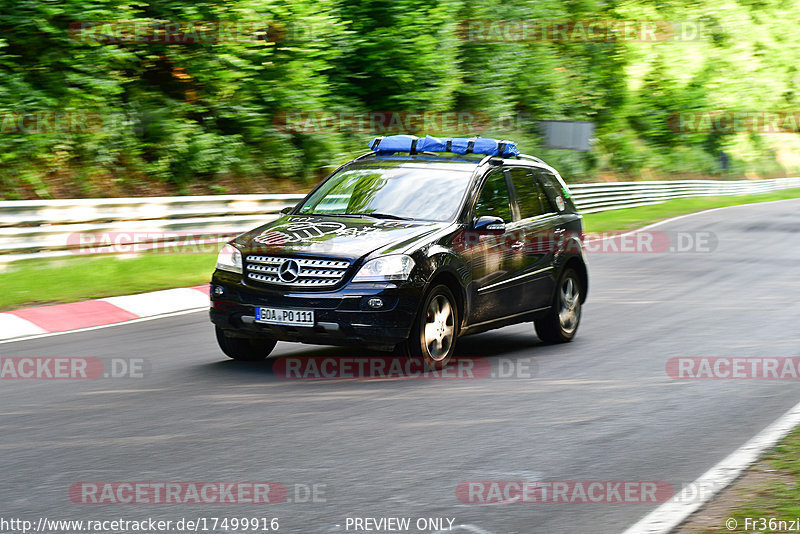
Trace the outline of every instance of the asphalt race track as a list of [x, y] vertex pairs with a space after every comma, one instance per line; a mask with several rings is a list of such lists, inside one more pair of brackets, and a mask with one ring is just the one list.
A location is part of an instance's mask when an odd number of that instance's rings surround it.
[[[800, 401], [800, 382], [789, 380], [673, 380], [665, 370], [670, 357], [800, 357], [800, 201], [784, 201], [708, 212], [672, 221], [654, 230], [674, 232], [712, 232], [719, 244], [714, 251], [590, 255], [590, 293], [577, 340], [568, 345], [542, 346], [529, 324], [460, 339], [459, 356], [516, 362], [533, 370], [534, 378], [492, 378], [469, 380], [284, 380], [272, 374], [273, 358], [259, 365], [229, 361], [218, 351], [206, 313], [196, 313], [0, 345], [0, 356], [145, 358], [145, 378], [82, 380], [1, 380], [0, 505], [4, 517], [105, 520], [246, 517], [280, 518], [280, 532], [314, 533], [345, 532], [349, 517], [452, 518], [457, 533], [618, 533], [655, 508], [654, 504], [513, 503], [467, 504], [457, 499], [456, 488], [461, 482], [495, 480], [600, 481], [665, 481], [677, 488], [688, 484]], [[69, 486], [82, 481], [276, 481], [289, 488], [288, 501], [271, 505], [76, 504], [70, 500]], [[279, 343], [277, 356], [367, 356], [365, 351]], [[303, 487], [318, 485], [317, 502], [304, 502]]]

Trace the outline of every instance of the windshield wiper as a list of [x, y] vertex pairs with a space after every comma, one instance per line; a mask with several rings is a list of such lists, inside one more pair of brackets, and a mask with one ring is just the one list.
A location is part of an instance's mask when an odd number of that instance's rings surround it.
[[371, 213], [364, 213], [348, 214], [346, 215], [365, 216], [382, 219], [403, 220], [414, 220], [413, 218], [400, 216], [395, 215], [391, 214], [376, 212]]
[[377, 212], [373, 213], [343, 213], [321, 212], [309, 212], [305, 213], [301, 213], [298, 215], [312, 215], [336, 217], [370, 217], [382, 219], [401, 220], [416, 220], [412, 218]]

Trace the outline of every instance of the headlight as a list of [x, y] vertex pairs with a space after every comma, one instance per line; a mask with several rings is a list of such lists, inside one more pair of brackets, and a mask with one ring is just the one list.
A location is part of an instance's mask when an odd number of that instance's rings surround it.
[[216, 268], [222, 270], [228, 271], [240, 274], [242, 273], [242, 256], [240, 251], [230, 244], [226, 244], [220, 251], [217, 259]]
[[414, 260], [410, 257], [406, 255], [392, 255], [384, 257], [378, 258], [369, 261], [363, 265], [353, 279], [354, 282], [377, 281], [402, 280], [406, 280], [409, 276], [415, 264]]

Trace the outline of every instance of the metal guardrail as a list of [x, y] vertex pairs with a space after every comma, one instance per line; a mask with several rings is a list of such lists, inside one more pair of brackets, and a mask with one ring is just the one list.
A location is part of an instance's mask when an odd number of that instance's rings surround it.
[[[0, 201], [0, 264], [27, 258], [71, 255], [93, 244], [114, 242], [115, 236], [124, 235], [127, 243], [148, 246], [186, 240], [221, 241], [276, 218], [282, 208], [296, 204], [305, 195], [225, 195], [221, 196], [160, 197], [101, 199]], [[656, 204], [677, 198], [754, 194], [800, 187], [800, 177], [763, 180], [721, 181], [703, 180], [594, 183], [570, 185], [573, 199], [582, 212], [586, 213]]]
[[188, 240], [222, 241], [276, 217], [284, 207], [296, 204], [304, 195], [238, 195], [96, 199], [0, 201], [0, 264], [20, 259], [69, 255], [94, 244], [113, 242], [121, 236], [127, 244], [149, 245]]
[[708, 180], [654, 181], [575, 184], [569, 186], [576, 204], [582, 213], [588, 213], [655, 204], [679, 198], [710, 196], [732, 196], [765, 193], [783, 189], [800, 188], [800, 177], [760, 180], [718, 181]]

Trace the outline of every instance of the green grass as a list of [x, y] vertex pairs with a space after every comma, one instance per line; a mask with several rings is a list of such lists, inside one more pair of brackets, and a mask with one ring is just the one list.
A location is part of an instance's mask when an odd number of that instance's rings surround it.
[[[745, 529], [745, 518], [774, 518], [778, 520], [794, 520], [800, 517], [800, 457], [797, 453], [800, 448], [800, 428], [797, 428], [788, 436], [770, 453], [750, 470], [763, 473], [769, 477], [754, 487], [747, 487], [741, 482], [732, 488], [737, 496], [736, 503], [733, 508], [723, 513], [724, 518], [732, 517], [737, 520], [738, 526], [735, 532], [756, 532], [753, 528]], [[704, 530], [704, 532], [715, 532], [720, 530]]]
[[632, 229], [665, 219], [686, 214], [714, 208], [743, 204], [764, 202], [794, 198], [800, 198], [800, 189], [788, 189], [769, 193], [754, 195], [719, 197], [708, 197], [677, 199], [654, 205], [608, 211], [588, 214], [584, 216], [585, 227], [587, 232], [601, 232]]
[[[36, 259], [14, 262], [0, 273], [0, 282], [4, 290], [0, 294], [0, 311], [36, 305], [68, 302], [195, 285], [208, 282], [215, 265], [216, 253], [191, 253], [183, 254], [143, 253], [139, 255], [123, 255], [115, 257], [91, 256], [80, 256], [55, 259]], [[670, 201], [662, 204], [585, 215], [586, 231], [599, 232], [630, 229], [670, 217], [717, 207], [800, 197], [800, 188], [767, 194], [736, 197], [689, 198]]]
[[0, 294], [0, 310], [5, 310], [37, 305], [69, 302], [172, 288], [196, 285], [208, 282], [215, 266], [216, 253], [199, 253], [175, 254], [148, 253], [135, 256], [123, 255], [116, 257], [90, 256], [24, 260], [12, 264], [0, 273], [0, 281], [4, 290]]

